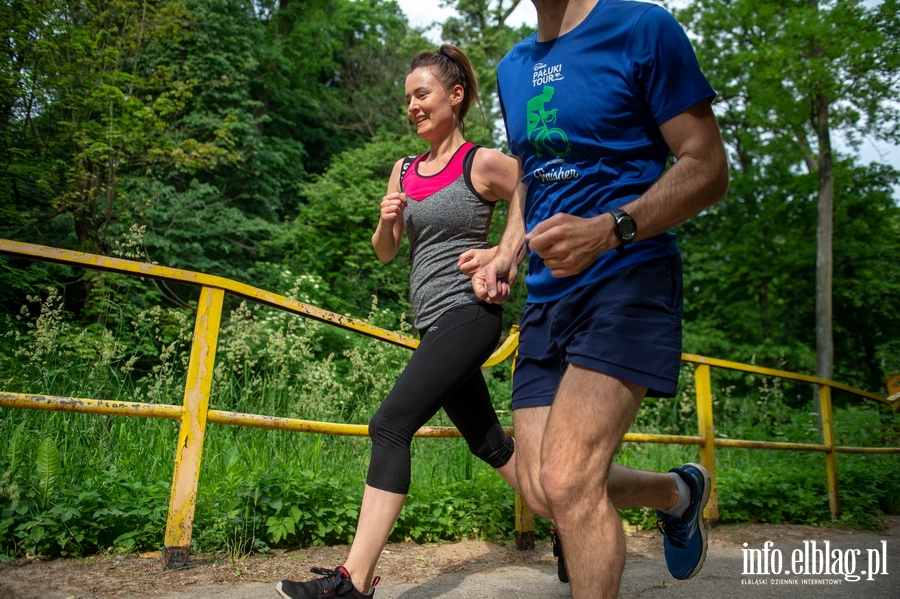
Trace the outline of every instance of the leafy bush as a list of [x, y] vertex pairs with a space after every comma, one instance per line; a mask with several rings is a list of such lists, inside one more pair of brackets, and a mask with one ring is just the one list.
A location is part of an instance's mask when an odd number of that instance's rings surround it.
[[779, 463], [777, 468], [772, 466], [769, 460], [755, 466], [747, 464], [745, 468], [722, 470], [718, 472], [720, 522], [754, 522], [810, 524], [823, 521], [828, 514], [828, 498], [824, 474], [824, 466], [820, 461], [821, 476], [810, 476], [810, 471], [814, 466], [806, 460], [797, 460], [805, 463], [800, 467], [787, 463]]
[[135, 550], [158, 546], [165, 528], [170, 489], [167, 483], [148, 484], [139, 480], [131, 473], [118, 471], [113, 468], [77, 483], [68, 482], [63, 485], [62, 470], [51, 482], [41, 476], [33, 477], [0, 512], [0, 552], [8, 556], [23, 554], [36, 555], [70, 555], [81, 556], [109, 550]]
[[[0, 554], [82, 555], [99, 552], [156, 549], [161, 545], [165, 525], [177, 422], [13, 410], [0, 412], [0, 438], [9, 439], [7, 454], [0, 457]], [[207, 430], [193, 536], [193, 550], [224, 552], [232, 558], [277, 546], [348, 543], [354, 536], [369, 453], [369, 439], [301, 434], [215, 426]], [[364, 424], [387, 393], [410, 355], [409, 351], [266, 308], [234, 302], [222, 326], [211, 403], [217, 409]], [[60, 294], [49, 291], [35, 318], [25, 315], [9, 327], [5, 337], [18, 354], [0, 363], [0, 386], [60, 395], [87, 389], [90, 396], [178, 404], [183, 387], [191, 325], [184, 312], [152, 308], [133, 314], [129, 330], [87, 336], [69, 327]], [[509, 538], [514, 534], [513, 492], [491, 469], [470, 455], [462, 439], [417, 441], [413, 445], [413, 490], [390, 538], [422, 542], [448, 539]], [[830, 518], [822, 454], [772, 452], [761, 462], [758, 451], [726, 450], [717, 451], [720, 520], [825, 524]], [[807, 403], [792, 408], [794, 391], [754, 375], [717, 375], [715, 400], [717, 435], [798, 442], [820, 442], [819, 421]], [[872, 528], [878, 514], [900, 510], [900, 483], [896, 480], [897, 456], [839, 456], [843, 524]], [[837, 442], [844, 445], [897, 444], [900, 422], [890, 411], [874, 406], [845, 405], [836, 397]], [[694, 435], [693, 372], [685, 367], [678, 398], [646, 400], [633, 429]], [[696, 448], [667, 445], [623, 444], [617, 464], [659, 472], [697, 458]], [[487, 380], [503, 422], [509, 423], [510, 376], [506, 364], [488, 371]], [[309, 300], [325, 282], [317, 277], [283, 272], [289, 295]], [[657, 514], [646, 507], [621, 511], [630, 525], [648, 528], [655, 524]], [[380, 324], [403, 323], [403, 317], [372, 303], [368, 320]], [[550, 522], [538, 518], [536, 536], [546, 536]], [[449, 425], [440, 413], [430, 424]]]
[[[730, 465], [726, 459], [718, 471], [720, 522], [754, 522], [812, 524], [826, 524], [831, 522], [823, 454], [800, 454], [784, 452], [773, 452], [766, 460], [748, 458]], [[896, 456], [872, 456], [840, 455], [838, 460], [839, 470], [839, 492], [841, 504], [841, 524], [859, 528], [879, 528], [878, 516], [887, 513], [897, 513], [900, 502], [900, 482], [896, 477], [898, 462]]]

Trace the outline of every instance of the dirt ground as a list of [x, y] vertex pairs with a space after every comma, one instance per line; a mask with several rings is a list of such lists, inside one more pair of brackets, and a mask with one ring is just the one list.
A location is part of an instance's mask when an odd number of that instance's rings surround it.
[[[198, 589], [214, 586], [239, 585], [248, 582], [266, 582], [274, 584], [285, 578], [297, 580], [316, 577], [309, 572], [311, 567], [333, 568], [343, 563], [348, 553], [348, 546], [308, 547], [293, 550], [274, 550], [265, 555], [253, 555], [235, 563], [223, 555], [193, 555], [187, 568], [175, 571], [163, 571], [159, 551], [137, 555], [114, 555], [96, 556], [84, 559], [21, 559], [12, 564], [0, 565], [0, 599], [36, 599], [45, 597], [48, 590], [71, 591], [73, 599], [112, 599], [139, 593], [151, 596], [163, 592], [189, 587]], [[425, 544], [395, 543], [388, 545], [378, 566], [378, 574], [393, 583], [414, 584], [426, 582], [440, 573], [466, 570], [476, 564], [479, 570], [513, 564], [519, 564], [545, 558], [556, 564], [545, 540], [536, 551], [517, 552], [513, 543], [466, 542]]]
[[[308, 570], [314, 566], [333, 568], [343, 562], [349, 549], [345, 546], [275, 550], [265, 555], [254, 555], [233, 563], [224, 555], [195, 555], [186, 569], [163, 572], [159, 552], [136, 555], [105, 555], [82, 559], [55, 559], [23, 558], [13, 563], [0, 565], [0, 599], [58, 598], [63, 599], [107, 599], [111, 598], [185, 595], [195, 597], [222, 596], [229, 587], [236, 591], [251, 583], [273, 584], [284, 578], [303, 579], [312, 577]], [[450, 573], [458, 577], [518, 566], [554, 573], [556, 563], [547, 541], [538, 541], [536, 551], [517, 552], [513, 543], [464, 542], [417, 545], [413, 543], [389, 544], [376, 572], [390, 585], [419, 585]], [[741, 546], [760, 547], [764, 541], [773, 541], [778, 546], [802, 543], [805, 539], [831, 539], [836, 543], [848, 543], [863, 536], [888, 540], [891, 557], [889, 566], [895, 571], [898, 565], [894, 557], [900, 544], [900, 515], [884, 518], [884, 529], [880, 531], [852, 531], [844, 529], [785, 525], [722, 525], [710, 531], [708, 565], [716, 559], [717, 551], [739, 561]], [[626, 531], [629, 563], [662, 562], [661, 535], [655, 531]]]

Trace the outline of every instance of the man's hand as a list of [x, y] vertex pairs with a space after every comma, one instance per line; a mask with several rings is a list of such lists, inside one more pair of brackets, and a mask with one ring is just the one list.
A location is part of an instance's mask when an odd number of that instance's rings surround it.
[[498, 253], [490, 262], [476, 272], [472, 277], [473, 290], [480, 300], [495, 304], [499, 304], [508, 300], [511, 288], [517, 276], [517, 258]]
[[537, 225], [525, 238], [531, 251], [537, 253], [543, 260], [546, 267], [551, 269], [551, 274], [555, 277], [565, 277], [577, 274], [589, 267], [600, 254], [617, 246], [619, 242], [614, 233], [614, 224], [611, 215], [606, 214], [591, 218], [583, 218], [561, 213], [557, 213]]
[[458, 261], [458, 266], [463, 273], [471, 279], [475, 273], [492, 260], [496, 253], [497, 247], [487, 249], [471, 249], [461, 254]]

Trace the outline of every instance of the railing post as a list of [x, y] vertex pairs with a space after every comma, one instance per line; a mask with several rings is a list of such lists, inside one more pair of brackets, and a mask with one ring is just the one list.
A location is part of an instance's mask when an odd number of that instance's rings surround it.
[[887, 381], [887, 394], [889, 400], [894, 400], [892, 404], [892, 408], [895, 413], [900, 411], [900, 400], [896, 400], [900, 395], [900, 374], [896, 374], [889, 377]]
[[198, 305], [183, 403], [183, 410], [176, 451], [172, 488], [164, 544], [163, 569], [181, 568], [187, 565], [189, 552], [207, 415], [224, 294], [223, 290], [203, 286]]
[[[516, 490], [515, 495], [515, 513], [516, 549], [522, 551], [534, 549], [534, 540], [535, 522], [534, 513], [529, 506], [520, 493]], [[511, 377], [515, 377], [515, 364], [518, 352], [517, 346], [511, 358], [510, 371]], [[514, 335], [518, 341], [518, 326], [514, 325], [510, 332], [510, 338]]]
[[835, 450], [835, 443], [831, 388], [827, 385], [819, 385], [818, 389], [821, 412], [821, 419], [824, 443], [828, 448], [825, 454], [827, 482], [831, 519], [837, 519], [840, 514], [840, 506], [837, 461], [837, 454]]
[[530, 507], [519, 492], [515, 492], [515, 514], [516, 536], [516, 549], [521, 551], [534, 549], [535, 544], [534, 541], [535, 521], [534, 514]]
[[712, 391], [710, 365], [700, 364], [695, 367], [695, 383], [697, 399], [698, 435], [704, 439], [700, 449], [700, 463], [709, 471], [711, 488], [708, 502], [703, 513], [704, 520], [711, 526], [717, 526], [719, 518], [717, 487], [712, 400]]

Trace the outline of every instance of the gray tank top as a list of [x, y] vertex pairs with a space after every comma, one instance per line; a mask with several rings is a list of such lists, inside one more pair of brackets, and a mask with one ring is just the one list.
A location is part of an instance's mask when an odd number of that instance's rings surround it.
[[428, 154], [418, 157], [401, 177], [401, 188], [407, 193], [408, 203], [403, 215], [410, 248], [410, 300], [414, 314], [414, 326], [421, 331], [428, 328], [448, 309], [458, 306], [478, 302], [468, 277], [461, 272], [457, 264], [460, 254], [472, 248], [488, 249], [488, 234], [495, 203], [486, 201], [475, 191], [470, 178], [471, 166], [477, 147], [468, 143], [462, 146], [444, 169], [436, 175], [427, 177], [417, 175], [416, 166]]

